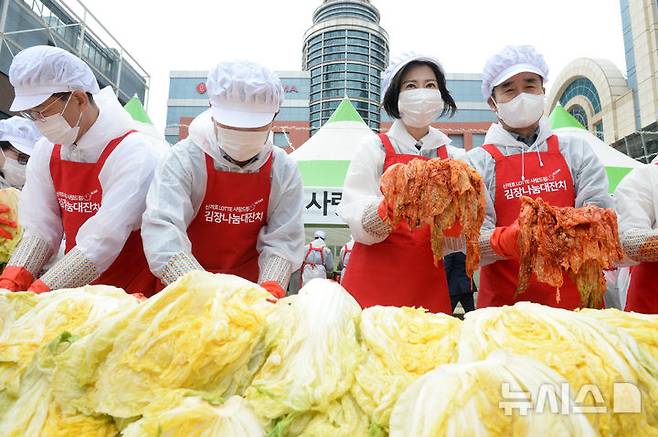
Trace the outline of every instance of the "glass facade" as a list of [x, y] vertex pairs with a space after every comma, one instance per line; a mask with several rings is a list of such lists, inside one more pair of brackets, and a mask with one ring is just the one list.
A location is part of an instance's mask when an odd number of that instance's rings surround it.
[[578, 105], [574, 105], [567, 111], [575, 118], [576, 118], [583, 127], [588, 128], [588, 120], [587, 115], [585, 110], [582, 106]]
[[601, 104], [599, 95], [593, 83], [587, 78], [582, 77], [571, 82], [559, 99], [561, 105], [566, 107], [566, 105], [570, 99], [576, 96], [582, 96], [588, 99], [594, 110], [595, 114], [598, 114], [601, 110]]
[[[311, 134], [324, 124], [344, 97], [349, 97], [355, 107], [365, 122], [373, 129], [379, 129], [380, 119], [379, 105], [381, 88], [381, 74], [388, 62], [388, 43], [383, 32], [372, 30], [369, 26], [356, 24], [339, 25], [323, 27], [309, 35], [304, 43], [303, 69], [311, 72], [309, 108], [310, 114]], [[379, 21], [379, 12], [367, 1], [350, 0], [352, 1], [327, 1], [314, 12], [314, 25], [338, 18], [351, 18], [377, 25]]]
[[634, 104], [636, 129], [640, 129], [640, 116], [638, 92], [636, 65], [635, 59], [633, 35], [632, 27], [629, 4], [629, 0], [620, 0], [620, 7], [622, 23], [622, 29], [624, 45], [626, 66], [627, 68], [627, 78], [628, 86], [632, 89], [634, 97]]
[[111, 86], [116, 90], [119, 100], [124, 104], [136, 94], [144, 103], [148, 86], [149, 76], [134, 60], [128, 53], [119, 51], [119, 44], [109, 33], [102, 39], [94, 34], [94, 29], [99, 29], [102, 24], [85, 15], [88, 21], [80, 21], [64, 2], [49, 0], [4, 0], [8, 3], [0, 11], [0, 23], [4, 21], [4, 29], [0, 29], [4, 34], [4, 40], [0, 52], [0, 72], [7, 74], [13, 57], [11, 53], [16, 53], [24, 48], [39, 45], [55, 46], [69, 51], [85, 60], [92, 69], [101, 88]]

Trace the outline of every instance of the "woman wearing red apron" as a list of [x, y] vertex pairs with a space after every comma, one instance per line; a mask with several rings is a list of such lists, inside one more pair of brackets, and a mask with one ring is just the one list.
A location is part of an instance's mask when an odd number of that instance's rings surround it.
[[620, 236], [626, 255], [632, 260], [640, 264], [631, 267], [631, 277], [625, 306], [625, 310], [651, 314], [658, 314], [658, 157], [651, 164], [633, 170], [621, 181], [615, 192], [615, 205], [618, 216]]
[[142, 230], [146, 255], [152, 271], [167, 285], [189, 271], [200, 269], [216, 273], [233, 274], [260, 284], [278, 298], [283, 296], [292, 271], [298, 269], [303, 256], [302, 183], [296, 165], [283, 150], [272, 146], [268, 139], [272, 123], [283, 98], [283, 88], [278, 78], [266, 68], [252, 62], [225, 62], [218, 65], [208, 74], [207, 87], [211, 108], [196, 118], [189, 127], [189, 137], [176, 144], [157, 173], [148, 195]]
[[522, 196], [540, 197], [551, 205], [559, 207], [578, 207], [591, 203], [607, 208], [611, 204], [605, 172], [590, 146], [577, 137], [553, 134], [547, 120], [543, 117], [545, 101], [543, 84], [549, 72], [542, 56], [529, 46], [510, 46], [487, 61], [483, 75], [483, 94], [500, 121], [489, 128], [483, 147], [468, 151], [468, 161], [482, 176], [487, 192], [487, 214], [481, 232], [481, 261], [480, 284], [477, 302], [478, 308], [493, 306], [511, 305], [518, 301], [529, 301], [546, 305], [571, 309], [580, 308], [580, 296], [573, 282], [566, 274], [558, 302], [555, 288], [539, 282], [532, 276], [528, 290], [516, 296], [519, 269], [518, 220]]
[[[50, 46], [36, 46], [22, 51], [15, 57], [9, 75], [17, 95], [11, 108], [31, 120], [45, 137], [36, 147], [27, 170], [27, 180], [21, 196], [20, 220], [25, 230], [24, 237], [0, 278], [0, 287], [39, 292], [95, 284], [113, 285], [134, 293], [152, 294], [156, 288], [157, 280], [149, 271], [139, 233], [146, 195], [155, 168], [164, 150], [133, 130], [133, 122], [118, 101], [110, 87], [100, 91], [93, 73], [83, 61], [66, 51]], [[66, 239], [66, 254], [38, 279], [41, 269], [60, 245], [63, 234]]]
[[458, 150], [446, 146], [450, 141], [444, 134], [429, 125], [440, 115], [453, 114], [457, 108], [446, 86], [445, 74], [440, 64], [435, 58], [408, 53], [392, 63], [383, 75], [383, 107], [395, 121], [387, 134], [367, 139], [360, 147], [351, 163], [344, 187], [343, 200], [339, 208], [339, 214], [349, 225], [355, 242], [342, 284], [363, 307], [378, 305], [423, 307], [432, 312], [451, 313], [450, 299], [442, 263], [434, 265], [428, 226], [412, 232], [404, 223], [394, 230], [386, 222], [386, 209], [381, 207], [383, 197], [379, 188], [379, 181], [383, 172], [393, 164], [409, 162], [414, 159], [447, 158], [456, 156]]

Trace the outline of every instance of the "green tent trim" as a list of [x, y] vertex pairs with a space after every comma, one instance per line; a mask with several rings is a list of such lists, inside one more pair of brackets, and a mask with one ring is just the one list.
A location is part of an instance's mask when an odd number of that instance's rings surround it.
[[128, 101], [124, 106], [124, 108], [131, 116], [135, 120], [144, 123], [149, 124], [153, 124], [151, 120], [145, 110], [137, 95]]
[[349, 121], [364, 123], [363, 119], [354, 107], [348, 98], [344, 98], [341, 102], [337, 108], [325, 124], [332, 123], [332, 122]]
[[313, 161], [300, 161], [297, 163], [302, 176], [304, 186], [309, 187], [343, 187], [348, 168], [350, 164], [350, 160], [315, 160]]
[[608, 178], [609, 184], [609, 192], [612, 193], [615, 191], [617, 186], [620, 182], [632, 169], [624, 167], [604, 167]]
[[565, 128], [573, 128], [586, 129], [583, 125], [562, 106], [559, 104], [555, 106], [555, 107], [549, 117], [550, 124], [552, 129]]

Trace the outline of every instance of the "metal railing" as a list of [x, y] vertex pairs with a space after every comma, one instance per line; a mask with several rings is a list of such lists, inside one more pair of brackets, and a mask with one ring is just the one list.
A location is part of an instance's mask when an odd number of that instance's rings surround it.
[[[144, 106], [147, 107], [149, 94], [150, 76], [145, 69], [125, 48], [80, 0], [5, 0], [0, 15], [0, 56], [5, 49], [13, 56], [16, 52], [25, 48], [19, 40], [22, 35], [39, 32], [48, 34], [48, 42], [71, 52], [86, 61], [96, 74], [115, 89], [119, 97], [127, 100], [133, 96], [122, 89], [122, 79], [124, 79], [124, 68], [130, 68], [136, 78], [142, 79], [144, 90]], [[19, 7], [23, 13], [31, 15], [37, 24], [34, 28], [6, 31], [10, 3]]]

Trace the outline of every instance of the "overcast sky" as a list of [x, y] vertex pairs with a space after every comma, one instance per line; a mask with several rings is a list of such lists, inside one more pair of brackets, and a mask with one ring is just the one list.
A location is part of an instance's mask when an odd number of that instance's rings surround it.
[[[187, 0], [174, 2], [165, 0], [81, 0], [152, 76], [148, 112], [160, 130], [164, 129], [170, 70], [205, 70], [223, 59], [240, 58], [258, 61], [275, 70], [301, 70], [303, 35], [312, 22], [312, 13], [323, 0]], [[612, 61], [625, 73], [625, 68], [619, 0], [372, 0], [381, 13], [381, 25], [388, 31], [391, 55], [410, 50], [433, 54], [439, 58], [449, 73], [480, 73], [486, 58], [507, 44], [532, 44], [543, 52], [551, 69], [549, 83], [567, 63], [578, 57], [606, 58]]]

